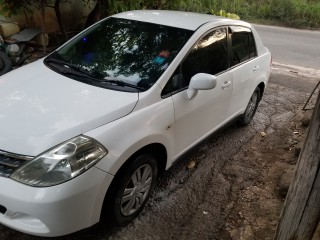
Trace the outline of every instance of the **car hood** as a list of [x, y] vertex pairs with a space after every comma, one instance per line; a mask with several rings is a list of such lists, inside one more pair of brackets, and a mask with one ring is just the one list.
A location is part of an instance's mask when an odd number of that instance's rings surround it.
[[0, 77], [0, 150], [24, 155], [35, 156], [58, 144], [71, 138], [120, 118], [130, 113], [134, 108], [138, 100], [138, 93], [132, 93], [110, 90], [89, 85], [63, 76], [51, 70], [44, 65], [42, 59], [36, 62], [6, 74]]

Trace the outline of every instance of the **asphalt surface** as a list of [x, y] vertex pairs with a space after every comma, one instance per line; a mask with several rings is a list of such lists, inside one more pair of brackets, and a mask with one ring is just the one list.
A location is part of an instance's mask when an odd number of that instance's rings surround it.
[[[294, 110], [301, 107], [317, 82], [315, 78], [306, 77], [300, 73], [293, 73], [288, 70], [279, 70], [275, 69], [271, 77], [263, 99], [252, 123], [246, 127], [240, 127], [236, 124], [232, 124], [215, 134], [199, 145], [175, 164], [171, 169], [162, 176], [150, 201], [143, 212], [133, 223], [128, 226], [117, 229], [113, 229], [101, 223], [81, 232], [57, 239], [169, 239], [220, 239], [220, 232], [223, 227], [227, 217], [232, 191], [232, 184], [222, 172], [225, 165], [249, 142], [251, 138], [261, 131], [271, 132], [278, 127], [285, 125], [293, 115]], [[0, 240], [31, 240], [44, 238], [33, 237], [10, 229], [0, 224]], [[196, 165], [191, 169], [186, 168], [190, 161], [195, 161]]]
[[320, 70], [320, 31], [307, 30], [303, 30], [288, 28], [271, 26], [259, 25], [253, 25], [259, 33], [264, 43], [270, 50], [272, 52], [273, 62], [276, 62], [289, 65], [293, 65], [298, 66]]

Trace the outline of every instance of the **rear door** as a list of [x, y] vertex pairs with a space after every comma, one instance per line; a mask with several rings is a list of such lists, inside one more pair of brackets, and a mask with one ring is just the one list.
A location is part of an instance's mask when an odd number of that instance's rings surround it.
[[[216, 128], [223, 123], [226, 118], [232, 93], [232, 74], [228, 71], [229, 63], [227, 43], [227, 27], [222, 27], [209, 32], [199, 39], [199, 40], [178, 68], [164, 89], [163, 94], [165, 96], [171, 95], [173, 101], [175, 113], [175, 122], [173, 127], [174, 147], [174, 155], [178, 156], [191, 146], [208, 135]], [[200, 90], [194, 98], [188, 100], [187, 93], [187, 89], [191, 78], [198, 73], [205, 73], [217, 76], [217, 84], [214, 89], [206, 90]]]
[[250, 28], [239, 26], [231, 26], [229, 29], [231, 57], [230, 58], [231, 73], [233, 78], [233, 93], [230, 105], [230, 110], [228, 114], [229, 116], [233, 116], [243, 112], [247, 105], [252, 94], [257, 86], [257, 82], [259, 78], [260, 67], [257, 57], [257, 52], [255, 43], [253, 35]]

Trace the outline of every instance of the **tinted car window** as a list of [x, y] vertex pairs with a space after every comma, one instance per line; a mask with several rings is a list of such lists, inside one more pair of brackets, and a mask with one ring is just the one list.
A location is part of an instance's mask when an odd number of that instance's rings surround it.
[[193, 31], [144, 22], [115, 18], [109, 18], [90, 29], [49, 57], [65, 61], [92, 75], [96, 76], [100, 79], [110, 79], [119, 80], [142, 88], [146, 90], [152, 86], [166, 69], [183, 46], [193, 33]]
[[206, 73], [214, 75], [228, 69], [227, 35], [226, 28], [221, 28], [211, 32], [200, 39], [183, 62], [181, 66], [176, 70], [171, 78], [163, 89], [162, 96], [166, 95], [184, 88], [188, 86], [191, 78], [198, 73]]
[[223, 71], [227, 69], [228, 67], [227, 39], [226, 28], [220, 28], [208, 34], [201, 39], [194, 47], [185, 60], [182, 65], [182, 76], [184, 81], [183, 86], [188, 86], [191, 78], [198, 73], [206, 73], [214, 75]]
[[251, 31], [245, 31], [243, 32], [232, 32], [232, 65], [235, 65], [250, 59], [251, 58], [255, 57], [257, 55], [256, 50], [254, 39]]
[[249, 52], [250, 58], [253, 58], [257, 56], [257, 52], [255, 43], [254, 38], [252, 33], [248, 33], [249, 43]]
[[162, 97], [167, 97], [168, 95], [169, 94], [179, 90], [183, 88], [182, 84], [182, 80], [180, 70], [180, 66], [179, 66], [174, 73], [170, 79], [165, 86], [162, 92]]

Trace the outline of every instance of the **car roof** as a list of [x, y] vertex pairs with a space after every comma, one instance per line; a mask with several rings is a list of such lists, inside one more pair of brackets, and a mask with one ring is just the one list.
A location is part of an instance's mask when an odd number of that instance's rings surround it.
[[[140, 21], [153, 23], [163, 25], [192, 30], [196, 30], [198, 28], [202, 25], [209, 22], [215, 22], [215, 23], [227, 21], [230, 22], [231, 19], [228, 19], [224, 17], [211, 15], [212, 14], [204, 14], [198, 13], [177, 11], [159, 10], [137, 10], [135, 11], [131, 11], [119, 13], [111, 17], [115, 17]], [[239, 23], [240, 21], [234, 21]]]

